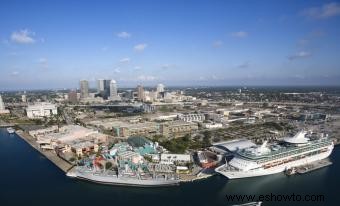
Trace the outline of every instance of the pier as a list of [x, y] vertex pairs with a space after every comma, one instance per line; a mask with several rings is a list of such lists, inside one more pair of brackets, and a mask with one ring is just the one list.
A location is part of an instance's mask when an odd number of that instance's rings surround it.
[[330, 160], [326, 159], [322, 160], [320, 160], [309, 164], [303, 165], [299, 167], [297, 167], [296, 172], [299, 174], [303, 174], [314, 171], [315, 170], [331, 165], [333, 163]]
[[36, 142], [34, 138], [28, 134], [22, 131], [18, 131], [15, 133], [30, 145], [53, 163], [60, 169], [64, 172], [66, 173], [73, 168], [73, 165], [68, 162], [57, 156], [57, 154], [52, 151], [42, 150]]

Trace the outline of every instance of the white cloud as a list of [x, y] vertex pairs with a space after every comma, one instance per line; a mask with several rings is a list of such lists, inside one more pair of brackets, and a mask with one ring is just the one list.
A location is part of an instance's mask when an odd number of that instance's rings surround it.
[[140, 44], [134, 46], [134, 51], [141, 52], [145, 50], [145, 49], [148, 45], [144, 43]]
[[305, 58], [310, 57], [312, 54], [309, 52], [305, 51], [301, 51], [299, 52], [294, 54], [288, 57], [289, 60], [292, 60]]
[[331, 2], [333, 3], [328, 3], [323, 5], [319, 7], [314, 7], [308, 8], [302, 11], [301, 14], [309, 18], [320, 19], [325, 19], [331, 17], [340, 15], [340, 4], [335, 2]]
[[223, 45], [223, 41], [219, 40], [218, 40], [214, 42], [213, 42], [212, 46], [216, 48], [221, 47]]
[[28, 31], [30, 30], [19, 30], [21, 31], [16, 31], [11, 34], [11, 40], [16, 43], [26, 44], [35, 43], [35, 39], [32, 37], [36, 34], [33, 32]]
[[157, 77], [149, 75], [141, 75], [137, 77], [138, 80], [143, 81], [153, 81], [159, 79]]
[[243, 38], [248, 36], [248, 33], [244, 31], [236, 31], [238, 32], [233, 32], [232, 31], [231, 36], [239, 38]]
[[126, 63], [130, 62], [130, 58], [124, 58], [120, 60], [120, 63]]
[[119, 33], [118, 32], [117, 37], [121, 38], [126, 39], [131, 37], [131, 34], [127, 32], [123, 31]]

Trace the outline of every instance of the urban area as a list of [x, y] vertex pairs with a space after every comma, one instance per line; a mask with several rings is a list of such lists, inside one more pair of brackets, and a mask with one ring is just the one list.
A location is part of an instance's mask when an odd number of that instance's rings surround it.
[[[105, 184], [139, 186], [168, 186], [207, 178], [216, 174], [221, 174], [231, 179], [269, 174], [268, 168], [277, 167], [276, 173], [284, 170], [288, 174], [296, 173], [294, 169], [303, 174], [308, 168], [294, 168], [302, 164], [296, 164], [287, 167], [290, 163], [320, 155], [316, 160], [322, 160], [331, 153], [333, 146], [339, 143], [340, 119], [340, 95], [335, 88], [322, 88], [302, 87], [288, 88], [274, 87], [270, 88], [252, 87], [186, 87], [168, 88], [161, 83], [152, 87], [120, 88], [115, 80], [98, 79], [93, 87], [89, 87], [89, 80], [80, 80], [78, 89], [70, 90], [21, 91], [11, 92], [2, 92], [0, 98], [0, 125], [7, 128], [9, 133], [16, 133], [33, 147], [44, 155], [63, 171], [67, 176]], [[276, 161], [274, 157], [283, 158], [286, 151], [292, 151], [288, 159]], [[263, 155], [271, 153], [270, 159], [263, 160]], [[252, 161], [261, 166], [261, 172], [253, 165]], [[316, 168], [330, 164], [319, 162]], [[295, 148], [301, 149], [302, 156]], [[262, 160], [255, 159], [260, 156]]]

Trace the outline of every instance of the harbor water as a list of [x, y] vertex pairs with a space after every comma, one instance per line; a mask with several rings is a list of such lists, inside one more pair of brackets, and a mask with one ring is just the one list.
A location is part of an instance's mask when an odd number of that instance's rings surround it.
[[291, 205], [326, 206], [335, 206], [340, 204], [340, 148], [335, 148], [330, 158], [333, 163], [332, 165], [303, 175], [295, 175], [288, 177], [283, 174], [272, 175], [263, 177], [251, 178], [235, 180], [228, 180], [224, 177], [217, 175], [213, 177], [195, 182], [185, 183], [177, 187], [155, 188], [141, 188], [117, 186], [100, 185], [73, 179], [66, 177], [64, 173], [52, 163], [15, 134], [8, 134], [6, 129], [0, 128], [0, 163], [1, 161], [0, 178], [1, 187], [0, 195], [1, 205], [7, 206], [8, 205], [52, 205], [80, 205], [84, 206], [101, 205], [136, 205], [141, 206], [158, 205], [163, 206], [188, 205], [199, 206], [222, 205], [226, 206], [241, 203], [240, 201], [228, 201], [227, 195], [272, 195], [289, 195], [293, 194], [302, 196], [309, 195], [320, 195], [324, 196], [324, 201], [263, 201], [263, 206]]

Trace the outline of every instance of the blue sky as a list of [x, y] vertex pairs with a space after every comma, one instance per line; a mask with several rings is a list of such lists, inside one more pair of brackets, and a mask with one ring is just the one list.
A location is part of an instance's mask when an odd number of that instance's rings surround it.
[[268, 1], [222, 1], [212, 0], [208, 1], [172, 0], [147, 1], [71, 0], [66, 1], [10, 0], [1, 0], [0, 5], [0, 90], [17, 89], [66, 88], [78, 87], [79, 79], [88, 79], [94, 88], [96, 78], [114, 78], [121, 87], [134, 86], [138, 84], [151, 85], [161, 82], [169, 86], [184, 85], [209, 85], [213, 86], [232, 85], [340, 85], [340, 2], [323, 0], [317, 1], [288, 0]]

